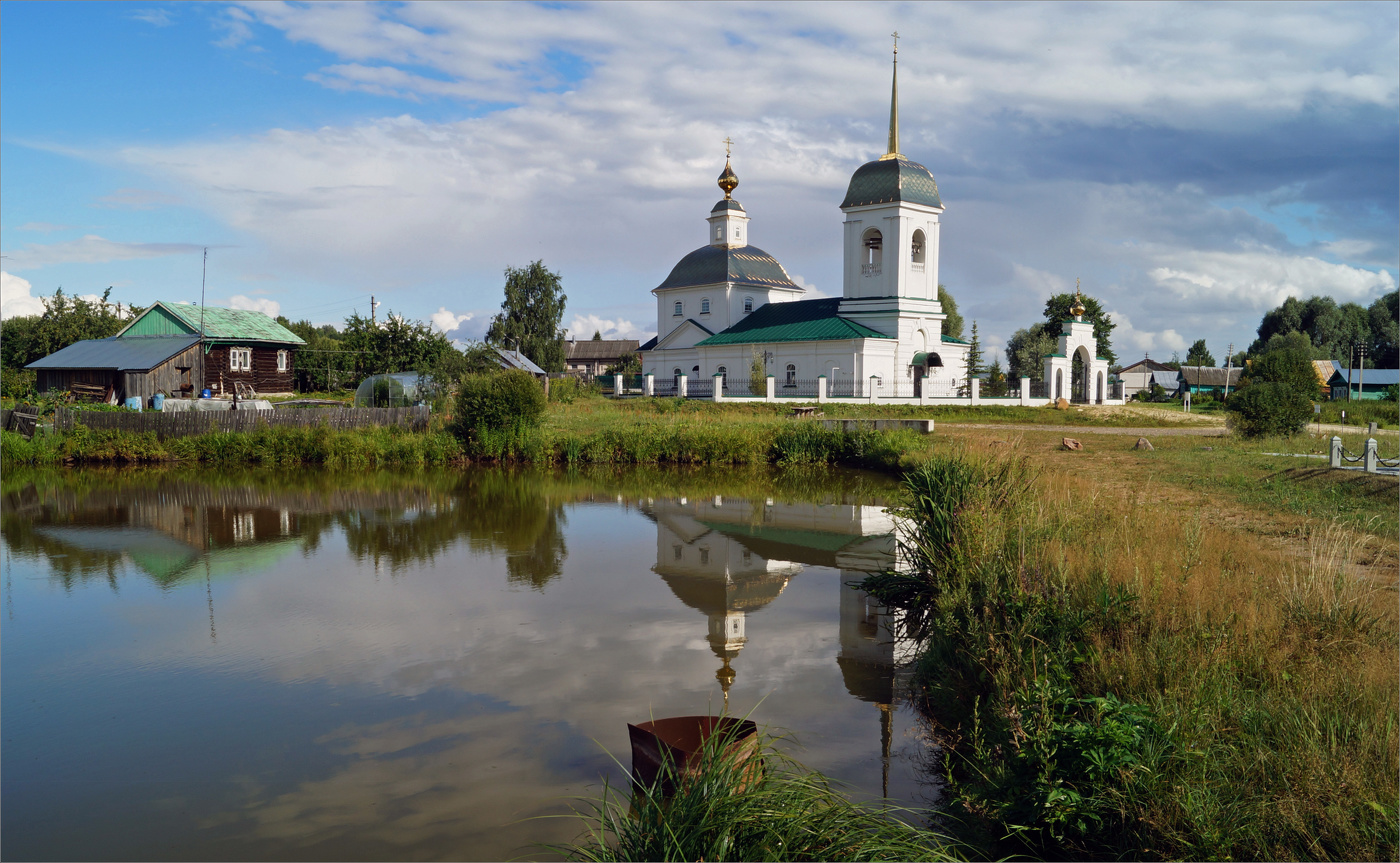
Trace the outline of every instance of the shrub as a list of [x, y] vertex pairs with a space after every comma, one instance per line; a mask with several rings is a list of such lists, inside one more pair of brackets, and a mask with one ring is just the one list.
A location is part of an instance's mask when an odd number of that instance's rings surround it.
[[0, 371], [0, 395], [20, 401], [32, 399], [36, 393], [35, 389], [36, 373], [28, 370], [9, 368], [5, 368]]
[[530, 373], [517, 370], [464, 377], [459, 387], [452, 431], [461, 441], [474, 443], [482, 440], [483, 436], [496, 436], [503, 432], [519, 434], [535, 428], [539, 425], [546, 403], [542, 387]]
[[1247, 437], [1274, 435], [1291, 435], [1297, 433], [1312, 416], [1312, 401], [1319, 396], [1320, 384], [1307, 353], [1293, 348], [1278, 348], [1252, 361], [1243, 380], [1244, 388], [1228, 402], [1232, 423], [1236, 431]]
[[1244, 437], [1255, 437], [1296, 434], [1312, 418], [1312, 404], [1306, 395], [1282, 383], [1265, 382], [1253, 384], [1232, 397], [1229, 404], [1233, 428]]

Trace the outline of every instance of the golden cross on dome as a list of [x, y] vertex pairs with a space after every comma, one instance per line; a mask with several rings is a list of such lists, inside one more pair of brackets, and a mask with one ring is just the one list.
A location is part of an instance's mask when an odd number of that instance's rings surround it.
[[894, 54], [898, 55], [897, 54], [898, 50], [898, 43], [899, 35], [897, 31], [892, 32], [892, 37], [894, 41]]
[[730, 159], [731, 153], [732, 140], [730, 137], [726, 137], [723, 142], [726, 146], [726, 159]]

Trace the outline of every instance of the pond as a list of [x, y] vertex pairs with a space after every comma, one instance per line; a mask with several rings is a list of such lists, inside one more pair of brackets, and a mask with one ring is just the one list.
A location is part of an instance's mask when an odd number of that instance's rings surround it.
[[3, 761], [0, 851], [6, 859], [496, 859], [551, 857], [537, 845], [575, 840], [582, 825], [561, 815], [607, 782], [625, 789], [629, 722], [728, 709], [794, 735], [798, 760], [846, 784], [852, 795], [926, 808], [937, 801], [921, 724], [897, 692], [901, 649], [880, 609], [845, 584], [894, 562], [889, 479], [857, 472], [618, 471], [587, 475], [474, 470], [414, 474], [218, 473], [164, 470], [11, 472], [4, 477], [0, 529], [4, 590]]

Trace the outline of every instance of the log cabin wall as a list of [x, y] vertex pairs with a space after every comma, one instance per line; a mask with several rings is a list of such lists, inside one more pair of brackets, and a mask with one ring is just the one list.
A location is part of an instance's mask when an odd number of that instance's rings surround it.
[[[293, 377], [295, 351], [292, 345], [264, 345], [250, 342], [239, 344], [213, 344], [205, 356], [204, 387], [209, 389], [216, 395], [233, 393], [235, 381], [242, 381], [250, 385], [260, 394], [289, 394], [293, 392]], [[252, 369], [234, 371], [230, 367], [229, 352], [231, 348], [250, 348], [252, 352]], [[288, 351], [287, 369], [284, 373], [277, 370], [277, 353], [283, 350]]]
[[43, 393], [64, 393], [70, 391], [74, 382], [104, 387], [111, 386], [120, 392], [121, 386], [121, 375], [110, 369], [39, 369], [36, 378], [36, 391]]
[[177, 397], [197, 395], [192, 384], [199, 379], [199, 366], [202, 356], [201, 346], [196, 344], [148, 372], [128, 371], [121, 374], [120, 398], [140, 397], [145, 403], [158, 392]]

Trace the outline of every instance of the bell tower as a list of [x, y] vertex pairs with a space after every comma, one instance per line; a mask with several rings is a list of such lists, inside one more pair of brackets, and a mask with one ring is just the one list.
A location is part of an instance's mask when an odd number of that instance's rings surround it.
[[731, 138], [726, 138], [726, 164], [717, 181], [725, 196], [716, 204], [707, 220], [711, 224], [709, 243], [713, 246], [742, 247], [747, 245], [747, 224], [749, 219], [739, 202], [732, 198], [732, 193], [739, 183], [737, 176], [733, 171], [730, 164], [730, 150], [732, 143]]
[[940, 217], [944, 209], [934, 177], [926, 167], [900, 153], [899, 129], [897, 32], [895, 35], [887, 153], [855, 170], [840, 208], [845, 215], [843, 246], [843, 300], [839, 312], [901, 341], [922, 330], [929, 339], [941, 330], [942, 310], [937, 300]]

